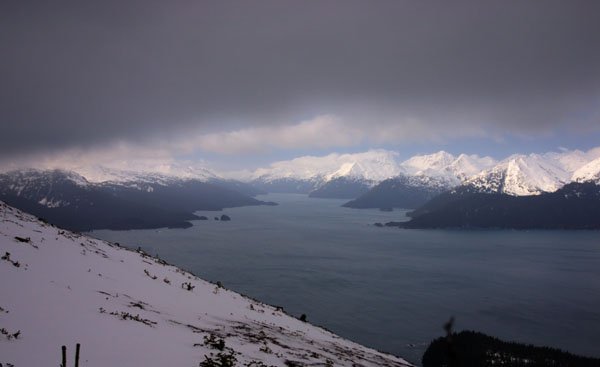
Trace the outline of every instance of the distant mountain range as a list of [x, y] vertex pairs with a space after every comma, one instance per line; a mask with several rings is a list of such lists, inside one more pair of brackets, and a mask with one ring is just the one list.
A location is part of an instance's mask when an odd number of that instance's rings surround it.
[[492, 158], [462, 155], [455, 157], [443, 151], [435, 154], [416, 156], [404, 161], [400, 161], [398, 152], [383, 150], [373, 150], [362, 153], [352, 154], [332, 154], [322, 157], [301, 157], [289, 161], [275, 162], [270, 168], [258, 169], [247, 181], [254, 186], [270, 192], [288, 192], [308, 194], [312, 197], [344, 198], [353, 199], [365, 193], [385, 180], [402, 177], [420, 177], [410, 182], [426, 182], [431, 176], [435, 182], [444, 181], [444, 187], [453, 187], [460, 184], [461, 180], [491, 166], [496, 162]]
[[52, 223], [72, 230], [85, 231], [96, 229], [125, 229], [175, 227], [190, 227], [189, 220], [197, 219], [193, 212], [199, 210], [220, 210], [231, 207], [271, 204], [253, 198], [259, 191], [244, 183], [221, 179], [216, 176], [179, 177], [156, 173], [152, 174], [110, 171], [110, 175], [100, 176], [111, 180], [99, 182], [91, 182], [78, 173], [60, 170], [39, 170], [27, 169], [0, 174], [0, 199], [13, 206], [31, 213]]
[[582, 182], [600, 179], [600, 147], [586, 152], [577, 150], [525, 155], [513, 155], [500, 161], [487, 157], [462, 154], [455, 156], [443, 151], [426, 155], [417, 155], [401, 162], [398, 152], [376, 150], [355, 154], [332, 154], [321, 157], [301, 157], [288, 161], [276, 162], [268, 168], [258, 169], [245, 181], [267, 192], [288, 192], [308, 194], [312, 197], [344, 198], [353, 199], [344, 206], [355, 208], [416, 208], [440, 193], [465, 185], [483, 193], [502, 193], [514, 196], [538, 195], [547, 192], [553, 192], [571, 182]]
[[500, 162], [490, 169], [484, 171], [466, 180], [464, 184], [472, 187], [481, 192], [492, 193], [501, 193], [516, 196], [538, 195], [545, 192], [553, 192], [571, 182], [583, 182], [599, 178], [600, 170], [600, 149], [595, 149], [586, 153], [579, 151], [566, 151], [559, 153], [533, 154], [527, 155], [513, 155]]
[[401, 173], [397, 160], [398, 153], [384, 150], [373, 150], [362, 153], [350, 154], [331, 154], [323, 157], [307, 156], [287, 161], [275, 162], [268, 168], [257, 169], [246, 181], [257, 188], [270, 192], [280, 192], [309, 194], [313, 197], [348, 198], [354, 198], [383, 180]]
[[[172, 227], [186, 227], [195, 217], [192, 213], [197, 210], [219, 210], [230, 207], [272, 204], [256, 200], [253, 196], [269, 192], [303, 193], [315, 198], [331, 198], [352, 199], [343, 206], [354, 208], [418, 209], [415, 213], [423, 212], [421, 208], [449, 198], [467, 212], [478, 202], [495, 208], [499, 205], [507, 208], [523, 202], [538, 203], [535, 199], [515, 200], [516, 197], [543, 196], [543, 201], [554, 196], [545, 194], [556, 192], [570, 183], [600, 182], [600, 147], [584, 152], [577, 150], [525, 155], [513, 155], [500, 161], [487, 157], [463, 154], [455, 156], [443, 151], [426, 155], [419, 155], [400, 161], [397, 151], [375, 150], [354, 154], [332, 154], [321, 157], [308, 156], [274, 163], [268, 168], [258, 169], [243, 182], [224, 178], [201, 166], [180, 164], [165, 164], [158, 166], [138, 167], [134, 170], [123, 170], [98, 166], [77, 168], [76, 172], [60, 170], [18, 170], [0, 174], [0, 199], [69, 229], [82, 231], [101, 228], [118, 229]], [[467, 221], [458, 223], [434, 224], [447, 226], [492, 225]], [[426, 221], [415, 216], [412, 226]], [[455, 219], [462, 218], [456, 212]], [[436, 208], [441, 214], [442, 206]]]

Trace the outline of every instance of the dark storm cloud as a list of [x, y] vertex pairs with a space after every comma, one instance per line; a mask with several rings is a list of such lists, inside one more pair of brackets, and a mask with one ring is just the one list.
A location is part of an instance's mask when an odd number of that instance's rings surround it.
[[382, 115], [389, 122], [411, 116], [433, 129], [459, 122], [477, 129], [487, 128], [503, 132], [547, 132], [558, 126], [594, 128], [600, 112], [600, 1], [374, 1], [102, 1], [61, 2], [3, 1], [0, 5], [0, 153], [7, 155], [28, 150], [62, 148], [122, 140], [141, 141], [150, 136], [188, 129], [209, 133], [220, 129], [295, 122], [321, 115], [360, 116], [366, 127]]

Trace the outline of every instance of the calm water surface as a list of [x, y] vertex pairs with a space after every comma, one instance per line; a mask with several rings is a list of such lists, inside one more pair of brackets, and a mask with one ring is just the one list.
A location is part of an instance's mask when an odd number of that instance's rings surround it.
[[283, 306], [291, 315], [307, 314], [308, 320], [363, 344], [399, 355], [417, 364], [429, 341], [443, 334], [442, 325], [451, 316], [455, 316], [457, 329], [472, 329], [506, 339], [557, 347], [575, 353], [600, 357], [600, 231], [477, 231], [405, 230], [373, 227], [371, 223], [404, 219], [404, 211], [387, 212], [341, 208], [343, 200], [311, 199], [303, 195], [269, 194], [258, 198], [278, 202], [278, 207], [251, 207], [228, 209], [223, 212], [233, 218], [229, 223], [211, 220], [221, 212], [197, 212], [210, 217], [210, 221], [196, 221], [192, 228], [124, 231], [94, 231], [92, 235], [155, 254], [208, 280], [220, 281], [227, 287], [271, 304]]

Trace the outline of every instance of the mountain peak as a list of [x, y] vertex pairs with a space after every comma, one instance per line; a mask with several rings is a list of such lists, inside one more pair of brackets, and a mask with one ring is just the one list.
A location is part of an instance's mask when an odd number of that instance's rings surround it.
[[[428, 182], [442, 183], [449, 188], [465, 183], [478, 190], [486, 192], [501, 192], [513, 195], [535, 195], [545, 192], [553, 192], [572, 180], [588, 180], [600, 177], [600, 163], [590, 163], [595, 159], [600, 158], [600, 149], [593, 149], [587, 152], [565, 150], [540, 154], [514, 154], [499, 162], [488, 156], [462, 154], [455, 156], [443, 150], [430, 154], [414, 156], [398, 164], [398, 153], [384, 150], [371, 150], [363, 153], [347, 154], [332, 154], [322, 157], [309, 156], [275, 163], [269, 168], [257, 170], [257, 179], [268, 183], [283, 179], [311, 182], [310, 186], [314, 189], [333, 179], [344, 177], [362, 181], [369, 186], [387, 179], [401, 175], [413, 177], [413, 181], [422, 184]], [[293, 184], [298, 186], [298, 181]]]
[[456, 159], [454, 156], [444, 151], [440, 151], [432, 154], [414, 156], [401, 163], [401, 165], [408, 174], [416, 174], [423, 173], [421, 174], [439, 173]]
[[600, 184], [600, 158], [596, 158], [581, 167], [574, 172], [572, 176], [572, 180], [577, 182], [594, 181]]
[[470, 186], [484, 192], [493, 192], [504, 193], [515, 196], [532, 195], [538, 195], [544, 192], [554, 192], [570, 181], [571, 173], [566, 168], [564, 156], [572, 152], [563, 152], [565, 153], [545, 154], [532, 154], [528, 155], [518, 154], [512, 155], [491, 168], [482, 172], [465, 182]]
[[398, 153], [385, 150], [370, 150], [362, 153], [339, 154], [335, 153], [320, 157], [312, 156], [305, 156], [286, 161], [274, 162], [270, 167], [257, 169], [253, 176], [254, 180], [272, 181], [282, 179], [327, 181], [339, 177], [348, 177], [379, 181], [399, 174], [400, 170], [396, 160]]

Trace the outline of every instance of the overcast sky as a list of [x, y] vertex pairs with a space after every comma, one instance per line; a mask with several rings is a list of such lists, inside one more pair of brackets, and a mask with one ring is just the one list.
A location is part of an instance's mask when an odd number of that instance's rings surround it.
[[513, 151], [549, 150], [562, 146], [585, 149], [600, 145], [600, 1], [351, 1], [123, 1], [38, 1], [8, 0], [0, 2], [0, 155], [5, 162], [39, 156], [80, 157], [97, 161], [142, 157], [200, 159], [236, 169], [308, 153], [348, 152], [382, 147], [409, 153], [440, 150], [497, 155]]

